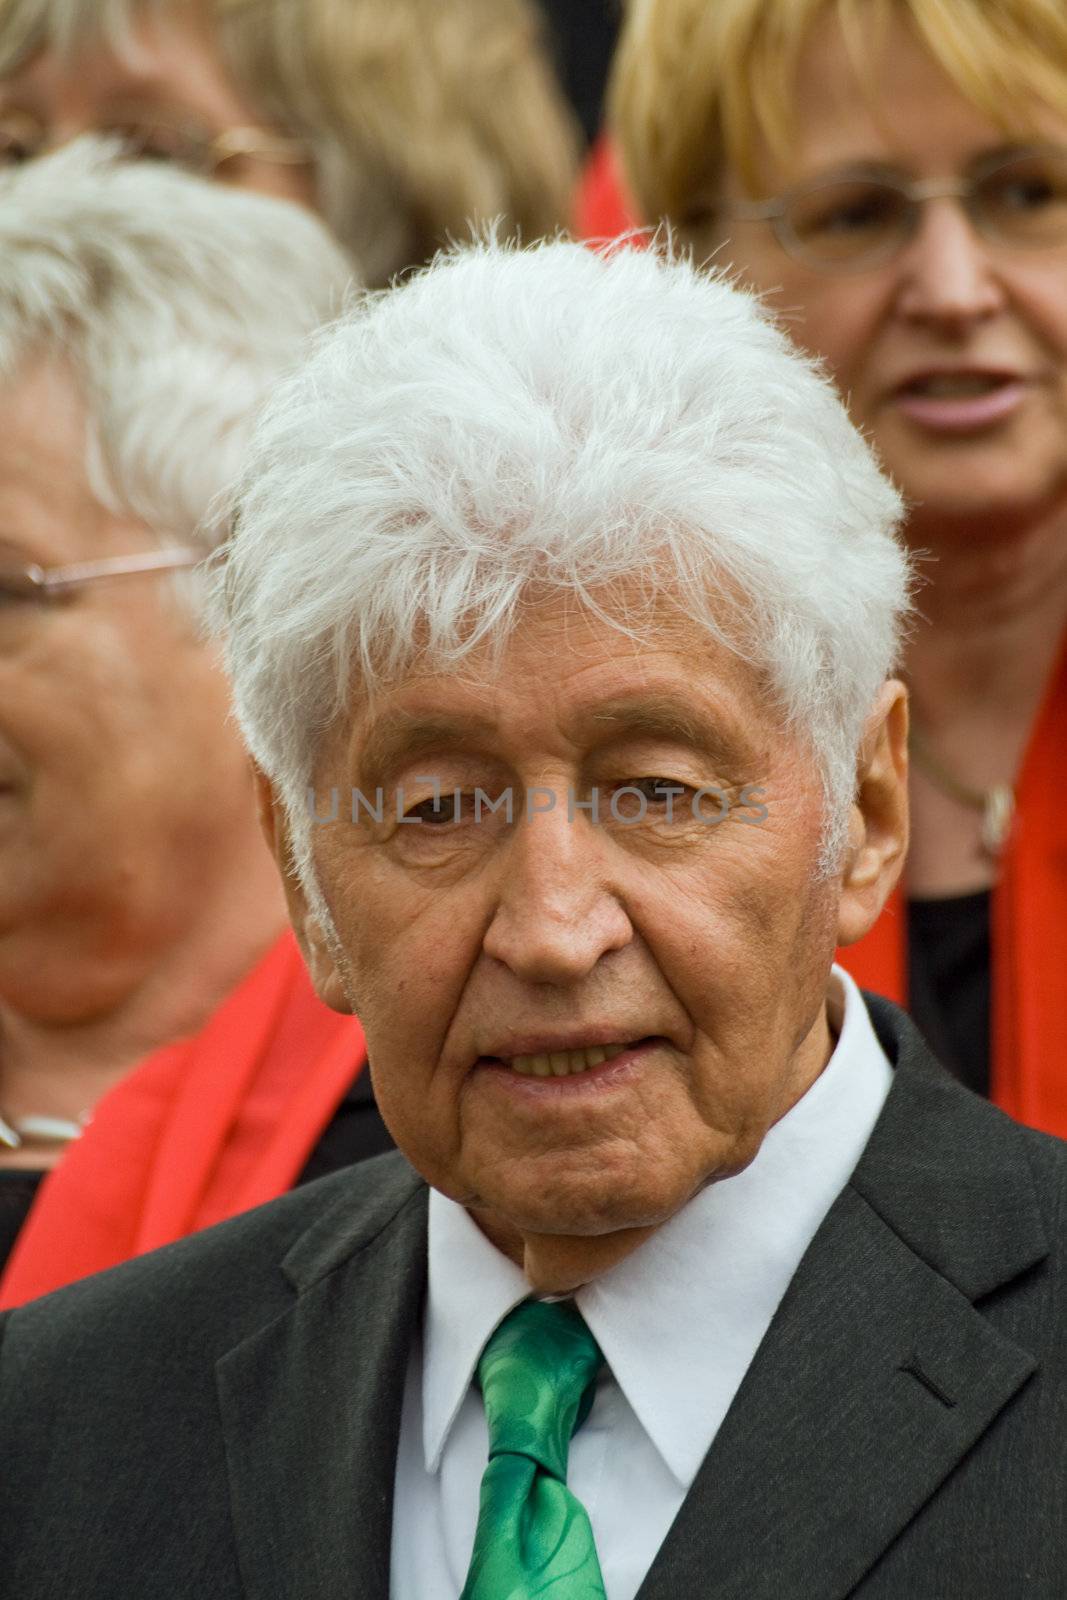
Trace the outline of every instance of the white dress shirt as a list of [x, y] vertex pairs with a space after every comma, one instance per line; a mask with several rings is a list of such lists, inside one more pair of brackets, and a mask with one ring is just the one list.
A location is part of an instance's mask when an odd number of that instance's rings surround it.
[[[802, 1099], [769, 1131], [754, 1161], [739, 1175], [710, 1185], [621, 1263], [579, 1290], [573, 1298], [606, 1356], [593, 1407], [571, 1443], [567, 1482], [589, 1514], [609, 1600], [632, 1600], [652, 1563], [812, 1238], [862, 1153], [883, 1105], [893, 1076], [853, 980], [835, 966], [830, 995], [839, 1041], [824, 1071]], [[391, 1579], [391, 1600], [458, 1600], [470, 1561], [488, 1445], [482, 1399], [473, 1379], [480, 1352], [502, 1318], [531, 1292], [522, 1271], [490, 1244], [462, 1207], [431, 1190], [429, 1209], [429, 1280], [422, 1334], [412, 1353], [404, 1396], [395, 1486]]]

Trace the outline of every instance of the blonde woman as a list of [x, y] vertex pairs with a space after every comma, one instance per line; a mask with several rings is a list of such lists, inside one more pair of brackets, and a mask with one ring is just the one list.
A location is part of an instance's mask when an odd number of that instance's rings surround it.
[[904, 890], [849, 963], [864, 983], [909, 1002], [936, 1049], [967, 1080], [1026, 1122], [1067, 1134], [1067, 1017], [1061, 995], [1067, 965], [1067, 14], [1057, 0], [821, 0], [633, 0], [613, 83], [613, 122], [628, 182], [645, 221], [667, 217], [696, 251], [760, 289], [801, 344], [828, 363], [862, 428], [909, 500], [908, 542], [925, 556], [920, 621], [906, 655], [912, 707], [912, 840]]
[[194, 5], [167, 0], [0, 0], [0, 161], [16, 162], [84, 130], [116, 131], [146, 155], [175, 160], [225, 181], [299, 200], [321, 211], [373, 285], [428, 257], [450, 237], [467, 235], [470, 221], [501, 217], [507, 229], [533, 239], [567, 220], [578, 135], [542, 45], [534, 0], [206, 0]]

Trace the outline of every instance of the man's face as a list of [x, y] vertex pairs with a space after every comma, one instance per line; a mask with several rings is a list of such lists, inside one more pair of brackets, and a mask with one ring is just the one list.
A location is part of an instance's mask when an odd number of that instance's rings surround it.
[[[823, 998], [835, 940], [838, 886], [816, 879], [824, 801], [810, 752], [782, 730], [761, 696], [754, 670], [685, 622], [638, 647], [579, 608], [555, 603], [527, 613], [496, 672], [475, 661], [458, 673], [409, 677], [368, 706], [324, 751], [314, 778], [320, 816], [329, 815], [331, 787], [339, 789], [340, 821], [313, 827], [314, 864], [343, 951], [337, 955], [349, 1001], [365, 1025], [378, 1103], [397, 1144], [432, 1184], [473, 1210], [498, 1243], [533, 1234], [597, 1235], [660, 1224], [709, 1181], [737, 1172], [753, 1158], [765, 1133], [818, 1075], [829, 1051]], [[513, 821], [503, 811], [474, 813], [478, 790], [493, 803], [513, 794]], [[360, 801], [358, 826], [348, 821], [353, 787], [374, 807], [383, 789], [380, 823]], [[600, 823], [568, 800], [586, 801], [599, 794]]]

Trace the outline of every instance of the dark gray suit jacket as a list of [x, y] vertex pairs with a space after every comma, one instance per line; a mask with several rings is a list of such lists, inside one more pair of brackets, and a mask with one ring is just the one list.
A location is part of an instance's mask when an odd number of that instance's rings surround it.
[[[640, 1592], [640, 1600], [1060, 1600], [1067, 1596], [1067, 1145], [1017, 1126], [946, 1077], [904, 1017], [881, 1001], [871, 1008], [897, 1077], [867, 1150], [807, 1252], [695, 1482]], [[0, 1593], [12, 1600], [387, 1600], [393, 1479], [404, 1370], [425, 1286], [426, 1188], [398, 1154], [329, 1177], [255, 1212], [10, 1314], [0, 1325]]]

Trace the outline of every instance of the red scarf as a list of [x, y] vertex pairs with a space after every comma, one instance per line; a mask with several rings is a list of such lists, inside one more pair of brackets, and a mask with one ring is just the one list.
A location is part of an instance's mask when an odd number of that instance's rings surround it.
[[[992, 899], [992, 1099], [1019, 1121], [1067, 1138], [1067, 773], [1067, 643], [1029, 740], [1016, 793], [1016, 813]], [[859, 983], [903, 1004], [907, 1001], [906, 914], [902, 892], [897, 890], [868, 936], [838, 956]]]
[[636, 216], [636, 209], [629, 200], [615, 148], [606, 135], [601, 134], [593, 145], [579, 176], [574, 205], [577, 238], [594, 240], [611, 238], [640, 226]]
[[287, 1191], [298, 1176], [341, 1099], [365, 1063], [364, 1036], [356, 1019], [332, 1012], [316, 999], [293, 935], [285, 933], [214, 1013], [198, 1034], [154, 1052], [100, 1101], [86, 1130], [43, 1183], [0, 1281], [0, 1309], [11, 1307], [246, 1210]]

